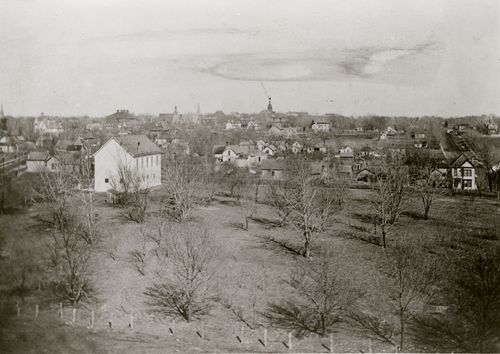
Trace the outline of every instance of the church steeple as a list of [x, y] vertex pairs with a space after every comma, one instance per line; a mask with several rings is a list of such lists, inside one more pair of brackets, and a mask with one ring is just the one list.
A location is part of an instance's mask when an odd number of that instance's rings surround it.
[[198, 102], [197, 110], [197, 114], [200, 114], [200, 105]]
[[273, 108], [271, 102], [271, 97], [268, 97], [268, 104], [267, 108], [268, 112], [272, 113], [273, 112]]
[[4, 118], [4, 113], [3, 104], [1, 104], [0, 107], [0, 118]]
[[177, 115], [178, 113], [178, 111], [177, 106], [174, 106], [174, 114]]

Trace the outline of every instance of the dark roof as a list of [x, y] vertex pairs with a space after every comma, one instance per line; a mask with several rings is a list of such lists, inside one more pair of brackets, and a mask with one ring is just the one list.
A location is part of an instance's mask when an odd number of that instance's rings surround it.
[[130, 114], [128, 110], [117, 110], [116, 112], [110, 115], [105, 118], [105, 121], [109, 123], [116, 122], [131, 121], [135, 121], [136, 119], [135, 115]]
[[263, 160], [260, 166], [260, 169], [263, 170], [284, 170], [285, 168], [285, 161], [283, 160], [270, 159], [267, 159]]
[[134, 157], [163, 153], [161, 149], [149, 139], [144, 135], [126, 135], [124, 136], [115, 136], [114, 139], [129, 153]]
[[226, 147], [225, 145], [215, 145], [213, 148], [213, 154], [222, 154], [224, 151]]
[[462, 154], [450, 165], [453, 167], [461, 167], [465, 162], [469, 162], [473, 167], [477, 167], [477, 163], [474, 162], [473, 159], [471, 159], [467, 158], [464, 154]]
[[45, 161], [49, 160], [50, 156], [49, 152], [47, 151], [32, 151], [28, 153], [27, 160], [30, 161]]

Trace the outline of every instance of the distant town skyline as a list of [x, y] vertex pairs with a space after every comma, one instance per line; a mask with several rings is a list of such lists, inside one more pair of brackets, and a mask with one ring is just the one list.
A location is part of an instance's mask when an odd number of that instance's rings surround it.
[[215, 0], [211, 1], [177, 0], [119, 1], [5, 0], [0, 3], [0, 99], [6, 114], [17, 116], [36, 116], [43, 112], [49, 115], [104, 116], [122, 108], [137, 113], [169, 113], [178, 105], [180, 112], [196, 112], [199, 103], [202, 112], [259, 112], [267, 107], [267, 96], [271, 96], [276, 112], [305, 111], [316, 114], [415, 116], [424, 115], [449, 116], [500, 114], [500, 2], [485, 0], [480, 3], [458, 0], [413, 1], [387, 0], [347, 1], [297, 0], [251, 1]]

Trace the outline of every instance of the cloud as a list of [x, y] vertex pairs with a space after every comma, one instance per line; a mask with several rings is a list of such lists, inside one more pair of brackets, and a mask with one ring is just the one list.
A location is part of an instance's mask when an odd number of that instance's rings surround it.
[[313, 56], [309, 53], [283, 53], [275, 55], [265, 54], [260, 55], [254, 54], [227, 56], [218, 60], [215, 64], [208, 65], [201, 67], [195, 65], [192, 69], [208, 74], [232, 80], [255, 81], [326, 81], [345, 80], [353, 77], [367, 79], [380, 77], [392, 65], [405, 58], [416, 56], [432, 50], [432, 43], [408, 48], [374, 48], [370, 49], [362, 48], [354, 50], [336, 51], [326, 51]]

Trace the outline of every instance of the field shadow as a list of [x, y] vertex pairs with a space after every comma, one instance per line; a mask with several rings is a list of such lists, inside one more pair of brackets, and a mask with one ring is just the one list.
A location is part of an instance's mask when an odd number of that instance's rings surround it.
[[217, 203], [223, 205], [235, 207], [236, 206], [240, 206], [240, 203], [238, 201], [234, 200], [229, 200], [223, 199], [225, 200], [217, 200]]
[[354, 213], [351, 215], [353, 219], [369, 224], [373, 224], [373, 216], [369, 214]]
[[262, 225], [267, 229], [275, 228], [278, 227], [282, 227], [282, 225], [279, 221], [262, 217], [251, 217], [250, 219], [256, 223]]
[[244, 223], [243, 222], [239, 222], [233, 221], [232, 222], [224, 223], [224, 225], [228, 226], [234, 230], [236, 230], [241, 231], [241, 230], [245, 231]]
[[366, 232], [363, 234], [356, 234], [349, 232], [347, 232], [343, 234], [343, 236], [349, 239], [357, 240], [378, 246], [382, 245], [381, 244], [381, 238], [378, 236], [371, 234], [367, 234]]
[[424, 215], [421, 213], [413, 211], [404, 211], [400, 214], [403, 216], [404, 216], [417, 220], [425, 220]]
[[285, 241], [277, 239], [271, 236], [261, 235], [253, 235], [258, 239], [257, 243], [254, 247], [262, 248], [279, 254], [284, 253], [286, 254], [301, 255], [300, 251], [296, 249], [299, 248], [292, 244], [289, 244]]

